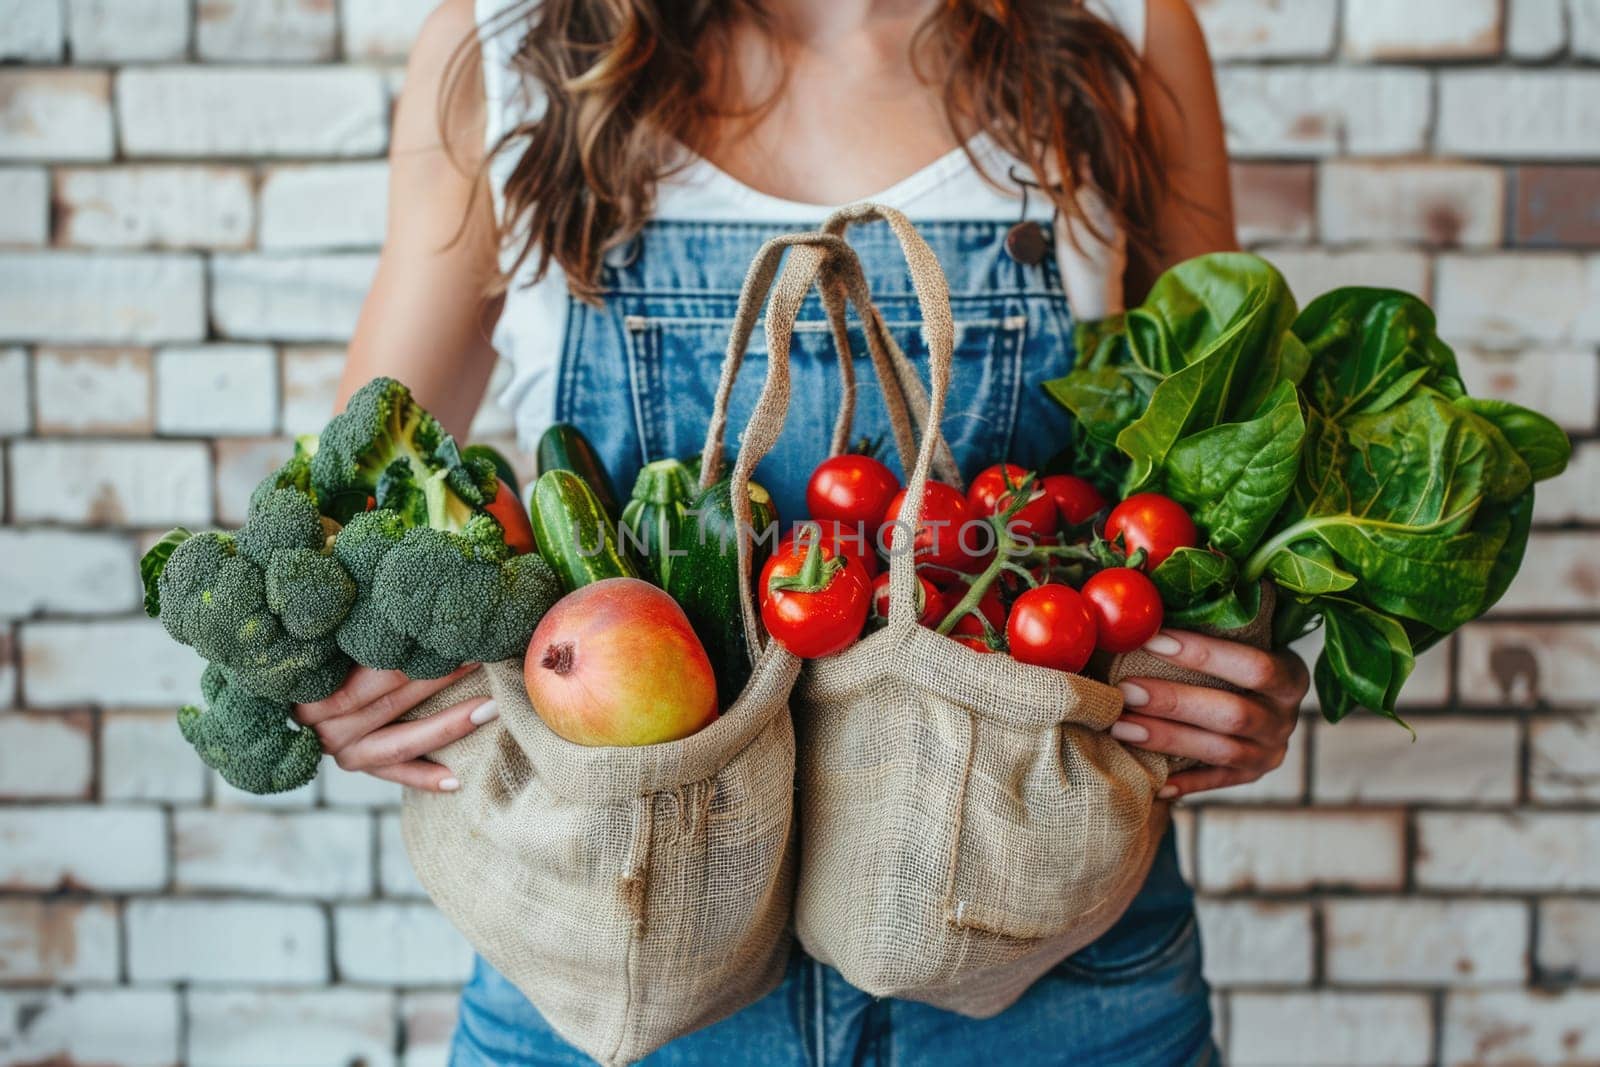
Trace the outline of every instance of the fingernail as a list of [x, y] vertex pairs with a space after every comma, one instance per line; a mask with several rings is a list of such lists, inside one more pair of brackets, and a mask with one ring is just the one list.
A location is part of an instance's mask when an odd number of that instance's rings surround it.
[[491, 721], [498, 717], [498, 709], [495, 701], [491, 699], [481, 704], [470, 713], [469, 720], [475, 725], [482, 725]]
[[1118, 684], [1118, 688], [1122, 692], [1125, 706], [1138, 707], [1148, 704], [1150, 699], [1149, 693], [1143, 687], [1131, 682], [1125, 681]]
[[1159, 655], [1174, 655], [1181, 651], [1182, 645], [1177, 639], [1165, 633], [1158, 633], [1148, 640], [1143, 647], [1147, 651]]
[[1165, 785], [1157, 793], [1158, 798], [1164, 800], [1169, 800], [1178, 796], [1179, 792], [1177, 786]]
[[1147, 741], [1150, 735], [1148, 729], [1141, 725], [1123, 720], [1120, 720], [1111, 725], [1109, 732], [1116, 739], [1131, 743], [1141, 743]]
[[442, 780], [438, 783], [439, 790], [443, 792], [453, 792], [459, 790], [460, 786], [459, 780], [453, 777], [449, 777]]

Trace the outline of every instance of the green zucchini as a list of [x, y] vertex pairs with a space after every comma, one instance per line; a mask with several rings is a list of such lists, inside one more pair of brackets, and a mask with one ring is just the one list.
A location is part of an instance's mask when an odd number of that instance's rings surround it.
[[668, 584], [673, 564], [683, 551], [683, 545], [679, 543], [679, 529], [686, 511], [696, 492], [695, 482], [685, 464], [674, 458], [647, 463], [638, 474], [630, 500], [623, 509], [618, 536], [625, 554], [640, 572], [664, 589]]
[[588, 484], [570, 470], [551, 470], [540, 476], [533, 489], [530, 517], [537, 549], [568, 591], [608, 578], [638, 576], [634, 568], [619, 552], [614, 527]]
[[[746, 591], [740, 577], [737, 556], [738, 523], [733, 511], [730, 480], [723, 479], [700, 494], [687, 512], [678, 535], [685, 554], [674, 561], [667, 590], [685, 611], [711, 662], [724, 708], [741, 694], [751, 672], [751, 651], [745, 640], [741, 604]], [[757, 575], [777, 543], [776, 510], [768, 491], [753, 481], [748, 483], [753, 529], [758, 535], [752, 544], [752, 576]]]
[[575, 426], [565, 423], [556, 423], [548, 428], [540, 438], [535, 453], [536, 471], [539, 476], [554, 470], [566, 470], [578, 475], [590, 488], [607, 516], [614, 523], [620, 518], [621, 508], [618, 493], [607, 469], [588, 440]]

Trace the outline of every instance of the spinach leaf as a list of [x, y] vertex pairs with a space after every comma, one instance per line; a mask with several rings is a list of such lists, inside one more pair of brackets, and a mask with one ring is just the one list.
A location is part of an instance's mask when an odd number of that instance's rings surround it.
[[1232, 585], [1237, 575], [1237, 567], [1232, 558], [1221, 553], [1193, 547], [1182, 547], [1175, 551], [1150, 573], [1150, 577], [1166, 603], [1194, 603], [1209, 599]]

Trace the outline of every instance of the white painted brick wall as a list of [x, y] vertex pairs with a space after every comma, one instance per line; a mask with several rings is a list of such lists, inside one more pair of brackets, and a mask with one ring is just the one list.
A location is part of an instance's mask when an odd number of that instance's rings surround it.
[[1600, 977], [1600, 900], [1556, 897], [1542, 900], [1538, 906], [1539, 930], [1536, 959], [1541, 972], [1552, 978], [1579, 978], [1592, 980]]
[[394, 1063], [396, 1019], [394, 994], [390, 991], [333, 989], [309, 992], [276, 990], [194, 990], [185, 997], [190, 1024], [187, 1047], [188, 1060], [197, 1067], [323, 1067], [328, 1064], [363, 1064], [372, 1067], [391, 1067]]
[[1501, 0], [1407, 0], [1402, 5], [1389, 0], [1344, 0], [1343, 42], [1345, 55], [1364, 60], [1384, 60], [1418, 58], [1458, 59], [1490, 57], [1498, 52], [1502, 43]]
[[157, 890], [166, 884], [169, 866], [165, 816], [160, 809], [151, 807], [27, 806], [0, 806], [0, 839], [7, 847], [0, 851], [0, 888], [50, 891], [64, 888], [110, 892]]
[[251, 173], [242, 167], [147, 166], [58, 169], [54, 193], [57, 213], [58, 243], [91, 247], [144, 248], [241, 248], [249, 244], [254, 224], [254, 183]]
[[45, 610], [70, 614], [110, 614], [130, 611], [143, 603], [137, 573], [137, 559], [132, 542], [123, 537], [105, 534], [0, 528], [0, 553], [15, 564], [0, 575], [0, 617], [22, 617]]
[[469, 944], [430, 903], [378, 903], [339, 906], [334, 913], [335, 959], [342, 980], [406, 986], [459, 985], [470, 975], [472, 956]]
[[1320, 812], [1304, 814], [1287, 811], [1256, 811], [1219, 809], [1203, 812], [1199, 824], [1197, 861], [1202, 889], [1218, 891], [1254, 890], [1299, 891], [1317, 887], [1350, 887], [1369, 890], [1400, 888], [1404, 878], [1403, 823], [1398, 812]]
[[1496, 247], [1502, 239], [1505, 189], [1504, 173], [1498, 168], [1477, 165], [1347, 162], [1332, 162], [1322, 168], [1319, 192], [1318, 218], [1322, 240], [1329, 244], [1393, 243], [1477, 247]]
[[1520, 985], [1528, 976], [1530, 915], [1526, 905], [1516, 901], [1473, 901], [1373, 898], [1330, 900], [1322, 908], [1327, 976], [1332, 983], [1344, 985]]
[[1211, 983], [1224, 987], [1260, 985], [1309, 985], [1315, 970], [1315, 938], [1311, 905], [1304, 903], [1286, 903], [1249, 900], [1203, 900], [1198, 907], [1204, 938], [1205, 975]]
[[0, 159], [77, 160], [108, 160], [114, 152], [109, 77], [103, 72], [88, 70], [22, 70], [0, 70]]
[[340, 0], [344, 52], [350, 58], [359, 60], [378, 59], [403, 59], [409, 51], [412, 42], [424, 19], [437, 5], [436, 0]]
[[28, 399], [28, 357], [25, 350], [18, 348], [0, 349], [0, 436], [13, 436], [27, 433], [32, 422]]
[[289, 165], [271, 168], [262, 179], [260, 193], [262, 214], [259, 241], [261, 248], [276, 250], [310, 250], [352, 248], [376, 248], [382, 244], [386, 221], [388, 169], [381, 161], [314, 165]]
[[1241, 1067], [1281, 1067], [1292, 1064], [1351, 1067], [1423, 1067], [1430, 1063], [1433, 1024], [1427, 998], [1419, 994], [1322, 992], [1242, 993], [1229, 997], [1230, 1062]]
[[1455, 991], [1446, 996], [1441, 1043], [1441, 1062], [1449, 1067], [1475, 1067], [1479, 1065], [1582, 1064], [1600, 1062], [1600, 995], [1592, 991], [1555, 992], [1520, 991]]
[[89, 800], [94, 781], [93, 749], [94, 733], [92, 717], [86, 712], [32, 712], [12, 711], [0, 715], [0, 799], [54, 799]]
[[143, 348], [40, 348], [35, 350], [33, 362], [34, 395], [33, 400], [40, 435], [94, 435], [98, 436], [149, 435], [154, 428], [151, 353]]
[[40, 3], [36, 0], [0, 0], [0, 60], [18, 60], [30, 62], [51, 62], [61, 58], [64, 34], [61, 6], [55, 3]]
[[200, 59], [216, 61], [325, 61], [335, 56], [337, 22], [335, 4], [323, 0], [209, 0], [199, 6], [196, 33], [196, 48]]
[[1600, 822], [1579, 813], [1516, 813], [1512, 814], [1425, 812], [1417, 816], [1417, 858], [1415, 872], [1418, 885], [1429, 889], [1518, 890], [1575, 890], [1600, 888]]
[[21, 521], [57, 521], [90, 525], [205, 524], [210, 514], [210, 499], [206, 483], [210, 460], [203, 445], [187, 442], [106, 443], [70, 440], [19, 441], [10, 449], [13, 514]]
[[188, 47], [191, 29], [191, 3], [187, 0], [65, 0], [68, 16], [69, 36], [74, 57], [79, 62], [140, 62], [182, 59]]
[[341, 341], [349, 337], [376, 266], [376, 256], [363, 253], [327, 253], [314, 255], [232, 255], [215, 257], [211, 262], [211, 315], [217, 330], [225, 337], [249, 340], [275, 338], [296, 341]]
[[1314, 58], [1326, 55], [1332, 50], [1338, 19], [1337, 5], [1321, 0], [1199, 0], [1194, 6], [1202, 24], [1213, 57], [1219, 60], [1253, 59]]
[[248, 983], [265, 986], [320, 985], [328, 980], [327, 929], [322, 909], [310, 903], [193, 899], [138, 899], [128, 902], [125, 916], [129, 975], [136, 982]]
[[156, 421], [159, 433], [177, 436], [228, 436], [270, 433], [276, 429], [278, 372], [276, 351], [269, 345], [203, 345], [161, 349], [155, 355]]
[[1431, 111], [1429, 75], [1414, 69], [1289, 66], [1245, 67], [1228, 67], [1219, 72], [1218, 85], [1223, 103], [1230, 151], [1239, 156], [1314, 157], [1334, 155], [1341, 151], [1378, 156], [1411, 154], [1424, 148]]
[[32, 899], [0, 899], [0, 986], [39, 983], [115, 982], [118, 976], [119, 958], [117, 906], [111, 901], [83, 903]]
[[180, 1000], [176, 990], [116, 988], [112, 989], [82, 989], [69, 992], [45, 989], [0, 991], [0, 1061], [9, 1064], [90, 1064], [123, 1067], [171, 1067], [180, 1061]]
[[292, 813], [194, 810], [178, 812], [174, 821], [175, 877], [180, 888], [203, 891], [232, 891], [333, 899], [370, 895], [374, 886], [371, 864], [369, 819], [365, 815], [324, 812]]
[[127, 707], [175, 706], [200, 699], [198, 681], [204, 662], [192, 650], [173, 642], [158, 622], [141, 617], [137, 619], [85, 622], [59, 620], [24, 624], [21, 628], [20, 657], [27, 670], [26, 695], [30, 704], [46, 708], [87, 704]]
[[1413, 724], [1419, 735], [1415, 743], [1395, 724], [1376, 717], [1364, 716], [1318, 729], [1315, 749], [1314, 794], [1318, 802], [1375, 804], [1434, 801], [1478, 805], [1508, 804], [1517, 800], [1517, 776], [1521, 736], [1520, 725], [1512, 719], [1420, 718]]
[[1600, 72], [1539, 70], [1461, 70], [1440, 74], [1437, 146], [1442, 153], [1484, 158], [1591, 159], [1600, 156], [1600, 116], [1590, 103], [1600, 91]]
[[197, 257], [177, 254], [91, 254], [79, 252], [0, 252], [0, 337], [22, 340], [88, 344], [194, 340], [205, 336], [203, 264]]
[[48, 172], [40, 167], [0, 167], [0, 209], [0, 245], [15, 246], [43, 245], [50, 237], [50, 182]]

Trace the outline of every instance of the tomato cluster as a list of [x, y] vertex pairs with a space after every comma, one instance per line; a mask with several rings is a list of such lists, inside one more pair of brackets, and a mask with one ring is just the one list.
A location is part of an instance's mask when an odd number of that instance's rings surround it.
[[[1158, 493], [1138, 493], [1112, 506], [1092, 483], [1069, 474], [1040, 476], [1016, 464], [1002, 463], [980, 472], [966, 493], [936, 480], [926, 484], [921, 520], [910, 538], [917, 570], [917, 620], [978, 652], [1005, 651], [1021, 662], [1075, 672], [1084, 670], [1094, 652], [1125, 653], [1143, 646], [1162, 626], [1164, 607], [1149, 574], [1179, 548], [1195, 546], [1198, 532], [1187, 512]], [[829, 458], [814, 471], [806, 492], [811, 521], [782, 541], [760, 579], [763, 622], [781, 645], [804, 657], [829, 655], [853, 644], [866, 624], [885, 624], [889, 615], [889, 575], [879, 556], [889, 552], [906, 495], [890, 468], [869, 455], [848, 454]]]

